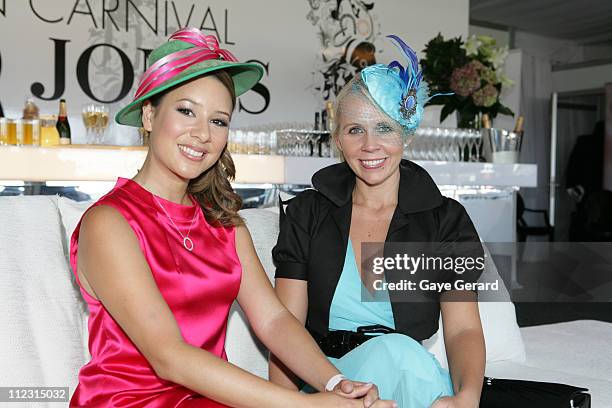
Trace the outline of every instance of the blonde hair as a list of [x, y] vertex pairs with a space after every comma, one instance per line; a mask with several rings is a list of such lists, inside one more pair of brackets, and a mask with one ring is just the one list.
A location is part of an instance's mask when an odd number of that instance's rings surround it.
[[410, 134], [403, 126], [390, 116], [382, 109], [378, 105], [371, 96], [366, 85], [360, 75], [356, 75], [342, 87], [335, 100], [333, 106], [335, 120], [333, 129], [330, 129], [333, 143], [333, 147], [335, 154], [339, 156], [342, 161], [344, 161], [344, 157], [342, 153], [337, 147], [337, 141], [340, 135], [340, 131], [339, 126], [340, 122], [340, 118], [344, 110], [348, 103], [346, 100], [347, 97], [356, 95], [371, 104], [395, 125], [397, 130], [400, 134], [404, 143]]

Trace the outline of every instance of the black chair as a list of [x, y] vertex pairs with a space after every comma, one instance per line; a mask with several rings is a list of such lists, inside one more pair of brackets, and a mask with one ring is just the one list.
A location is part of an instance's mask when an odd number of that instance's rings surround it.
[[[534, 209], [526, 208], [521, 195], [517, 192], [517, 236], [518, 242], [526, 242], [527, 236], [547, 236], [550, 242], [554, 242], [554, 227], [550, 225], [549, 220], [548, 211], [541, 209]], [[540, 214], [542, 217], [542, 223], [538, 225], [529, 225], [524, 217], [526, 213]]]
[[582, 233], [581, 240], [587, 242], [612, 242], [612, 191], [603, 190], [592, 193], [585, 197], [582, 207], [583, 217], [584, 223], [582, 227]]

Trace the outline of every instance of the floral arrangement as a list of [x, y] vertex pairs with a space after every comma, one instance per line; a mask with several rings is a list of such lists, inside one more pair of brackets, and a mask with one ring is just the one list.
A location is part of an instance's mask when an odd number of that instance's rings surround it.
[[427, 82], [433, 94], [440, 94], [430, 100], [429, 105], [443, 105], [440, 121], [456, 111], [458, 115], [458, 126], [462, 128], [470, 128], [479, 127], [479, 116], [485, 113], [491, 118], [495, 118], [499, 114], [514, 116], [514, 113], [499, 100], [502, 89], [512, 85], [511, 81], [502, 73], [502, 68], [508, 53], [508, 48], [497, 46], [495, 40], [488, 36], [472, 36], [464, 43], [460, 37], [446, 40], [439, 34], [426, 45], [424, 51], [425, 57], [421, 61], [424, 78]]

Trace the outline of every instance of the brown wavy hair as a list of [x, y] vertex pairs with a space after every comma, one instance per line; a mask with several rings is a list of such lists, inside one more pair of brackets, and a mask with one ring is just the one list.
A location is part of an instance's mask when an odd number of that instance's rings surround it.
[[[214, 165], [196, 178], [189, 181], [188, 190], [195, 198], [202, 208], [207, 221], [214, 226], [230, 227], [244, 225], [244, 221], [238, 213], [242, 206], [242, 198], [232, 188], [231, 181], [235, 179], [236, 172], [234, 163], [226, 145], [220, 157]], [[222, 70], [212, 72], [207, 75], [215, 76], [226, 88], [230, 93], [232, 100], [232, 111], [236, 106], [236, 98], [234, 84], [230, 75]], [[157, 106], [166, 92], [151, 99], [152, 106]]]

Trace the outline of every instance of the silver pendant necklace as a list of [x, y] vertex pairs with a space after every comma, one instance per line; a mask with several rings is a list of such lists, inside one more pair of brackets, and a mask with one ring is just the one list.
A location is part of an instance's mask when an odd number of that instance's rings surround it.
[[190, 226], [186, 235], [183, 235], [169, 214], [161, 203], [154, 194], [152, 196], [156, 202], [161, 208], [176, 230], [182, 238], [183, 242], [183, 246], [190, 252], [194, 249], [193, 241], [189, 238], [190, 232], [192, 228], [197, 215], [199, 213], [199, 209], [196, 203], [195, 208], [194, 214], [192, 218]]

